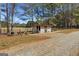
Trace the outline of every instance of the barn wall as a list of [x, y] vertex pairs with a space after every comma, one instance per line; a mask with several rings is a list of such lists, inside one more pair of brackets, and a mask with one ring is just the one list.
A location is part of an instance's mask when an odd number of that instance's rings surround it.
[[47, 28], [47, 32], [51, 32], [51, 28]]
[[40, 27], [40, 31], [37, 31], [39, 30], [35, 27], [33, 27], [33, 31], [32, 29], [33, 33], [38, 33], [36, 32], [42, 33], [49, 32], [53, 31], [51, 29], [51, 27], [43, 28], [45, 27]]
[[44, 27], [43, 29], [42, 27], [40, 30], [40, 33], [44, 33], [45, 31]]
[[51, 28], [49, 27], [47, 28], [42, 28], [40, 29], [40, 33], [51, 32]]
[[35, 27], [34, 26], [32, 30], [34, 34], [35, 33], [37, 32], [37, 28]]

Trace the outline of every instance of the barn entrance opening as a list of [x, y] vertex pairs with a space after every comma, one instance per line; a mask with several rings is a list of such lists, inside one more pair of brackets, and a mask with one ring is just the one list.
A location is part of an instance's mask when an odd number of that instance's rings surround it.
[[40, 26], [37, 26], [37, 32], [41, 31], [40, 30]]

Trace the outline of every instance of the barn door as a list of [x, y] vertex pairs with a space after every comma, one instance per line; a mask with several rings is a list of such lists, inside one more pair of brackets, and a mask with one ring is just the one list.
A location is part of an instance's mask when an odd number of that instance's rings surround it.
[[37, 32], [41, 31], [40, 30], [40, 26], [37, 26]]

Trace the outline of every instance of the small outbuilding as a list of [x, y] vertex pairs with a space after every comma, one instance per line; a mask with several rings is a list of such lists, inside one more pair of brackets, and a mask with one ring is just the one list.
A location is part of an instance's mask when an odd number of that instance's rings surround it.
[[44, 22], [40, 24], [38, 23], [34, 23], [32, 27], [33, 34], [34, 33], [41, 33], [52, 32], [52, 25]]
[[28, 25], [32, 28], [32, 32], [35, 33], [41, 33], [52, 32], [52, 28], [56, 25], [53, 23], [54, 24], [49, 24], [49, 22], [45, 21], [41, 23], [34, 22], [28, 23], [31, 25]]

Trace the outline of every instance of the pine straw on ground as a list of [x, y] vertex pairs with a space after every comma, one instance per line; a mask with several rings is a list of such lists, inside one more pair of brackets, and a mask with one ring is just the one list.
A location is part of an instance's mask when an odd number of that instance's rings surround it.
[[13, 36], [0, 35], [0, 50], [3, 49], [11, 47], [22, 43], [29, 43], [39, 41], [45, 40], [49, 38], [49, 37], [41, 35], [25, 35], [19, 36], [21, 35]]

